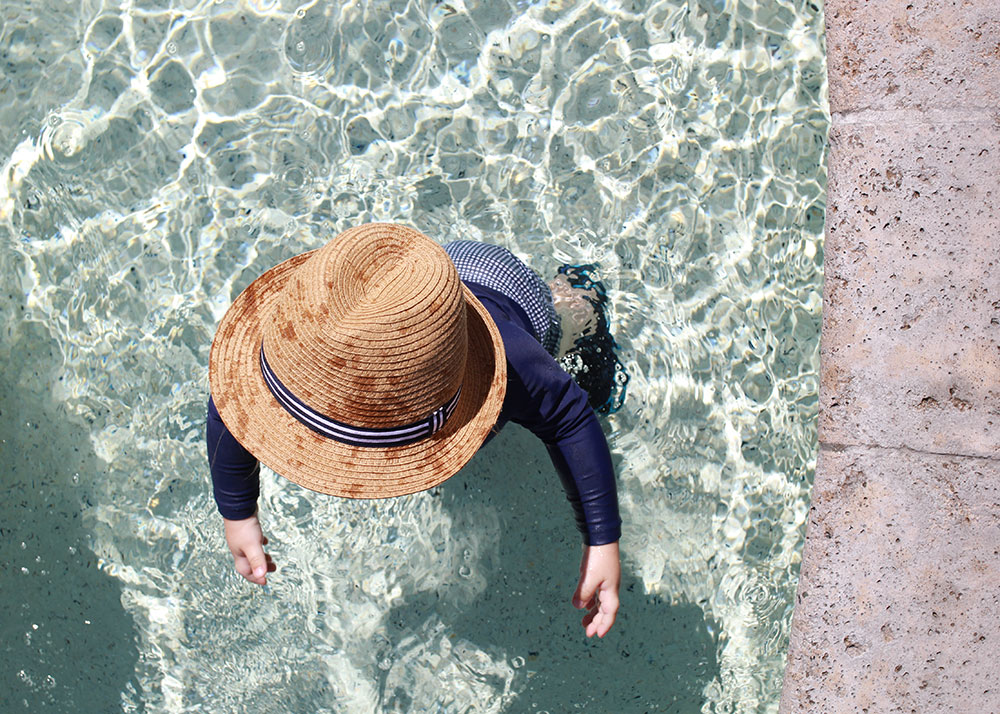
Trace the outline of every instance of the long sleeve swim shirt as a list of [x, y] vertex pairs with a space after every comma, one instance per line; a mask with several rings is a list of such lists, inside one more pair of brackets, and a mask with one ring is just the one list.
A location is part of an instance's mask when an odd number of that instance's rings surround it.
[[[465, 283], [483, 304], [498, 327], [506, 351], [508, 382], [502, 410], [487, 442], [509, 421], [527, 428], [545, 444], [574, 512], [577, 526], [586, 545], [604, 545], [620, 539], [620, 521], [614, 472], [608, 446], [596, 414], [589, 405], [587, 395], [545, 350], [533, 334], [529, 318], [518, 304], [500, 292], [478, 284]], [[237, 520], [250, 517], [256, 512], [259, 489], [259, 462], [229, 432], [210, 397], [208, 407], [206, 436], [214, 496], [220, 514], [227, 519]]]

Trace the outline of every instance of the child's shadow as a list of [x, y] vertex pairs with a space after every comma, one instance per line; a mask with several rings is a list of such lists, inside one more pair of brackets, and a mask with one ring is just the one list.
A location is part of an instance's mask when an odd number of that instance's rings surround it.
[[[467, 466], [437, 491], [452, 520], [453, 533], [469, 529], [496, 531], [476, 522], [485, 502], [496, 509], [500, 523], [497, 549], [485, 554], [475, 567], [486, 576], [486, 587], [470, 602], [439, 591], [410, 594], [388, 614], [386, 635], [392, 650], [422, 634], [430, 612], [435, 614], [453, 634], [454, 641], [467, 640], [496, 658], [509, 657], [519, 665], [513, 686], [519, 695], [505, 712], [537, 711], [566, 712], [578, 709], [608, 712], [701, 712], [704, 686], [717, 676], [716, 644], [702, 610], [694, 604], [670, 605], [658, 597], [645, 594], [642, 583], [627, 569], [628, 555], [624, 553], [620, 609], [613, 630], [602, 640], [586, 640], [580, 621], [583, 614], [569, 604], [577, 582], [582, 543], [557, 476], [543, 445], [530, 432], [510, 425]], [[410, 701], [410, 694], [383, 678], [381, 695], [383, 711], [407, 711], [419, 703]]]

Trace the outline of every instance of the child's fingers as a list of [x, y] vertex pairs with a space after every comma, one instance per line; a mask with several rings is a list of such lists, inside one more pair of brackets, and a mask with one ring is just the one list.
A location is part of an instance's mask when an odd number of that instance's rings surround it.
[[595, 607], [583, 618], [582, 623], [585, 629], [585, 633], [588, 638], [596, 635], [601, 638], [606, 635], [613, 625], [615, 621], [615, 614], [611, 612], [606, 612], [600, 607]]
[[253, 577], [251, 579], [259, 584], [265, 584], [265, 578], [268, 571], [268, 560], [260, 544], [252, 544], [246, 548], [245, 553], [250, 565]]
[[617, 595], [611, 592], [602, 592], [600, 602], [598, 615], [594, 618], [595, 631], [596, 635], [601, 638], [611, 629], [616, 619], [616, 615], [619, 605]]
[[588, 608], [592, 607], [594, 598], [597, 592], [598, 582], [592, 578], [588, 578], [587, 573], [583, 573], [581, 577], [572, 599], [573, 606], [579, 609]]
[[573, 606], [589, 610], [581, 621], [587, 636], [591, 637], [596, 634], [602, 638], [614, 624], [619, 606], [618, 591], [620, 579], [620, 569], [617, 543], [604, 545], [586, 547], [581, 565], [581, 576], [573, 600]]
[[234, 556], [234, 563], [236, 571], [248, 581], [260, 585], [266, 584], [265, 577], [255, 575], [251, 561], [242, 554]]
[[612, 623], [619, 608], [619, 600], [617, 588], [608, 583], [603, 583], [600, 594], [600, 607], [601, 613], [610, 618]]
[[597, 636], [602, 637], [610, 630], [614, 623], [619, 605], [619, 600], [616, 591], [606, 583], [602, 583], [599, 594], [590, 599], [587, 604], [588, 612], [581, 621], [587, 637]]
[[247, 580], [256, 584], [262, 585], [266, 584], [266, 573], [275, 571], [276, 567], [269, 555], [265, 554], [261, 548], [259, 555], [256, 553], [254, 557], [248, 557], [245, 553], [234, 554], [234, 565], [237, 572]]
[[266, 585], [266, 573], [276, 571], [276, 567], [270, 556], [262, 549], [269, 541], [262, 533], [257, 516], [241, 520], [224, 519], [226, 540], [234, 559], [234, 567], [239, 574], [249, 581], [259, 585]]
[[584, 619], [583, 623], [585, 630], [585, 634], [588, 638], [592, 637], [596, 634], [600, 637], [604, 636], [611, 627], [607, 622], [605, 617], [598, 608], [594, 608]]
[[249, 578], [252, 572], [252, 568], [248, 559], [241, 554], [239, 555], [234, 555], [234, 565], [237, 572], [245, 578]]

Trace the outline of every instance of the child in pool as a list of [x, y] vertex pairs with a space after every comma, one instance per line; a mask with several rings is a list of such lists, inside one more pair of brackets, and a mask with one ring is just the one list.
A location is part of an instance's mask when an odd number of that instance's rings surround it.
[[[613, 625], [618, 608], [620, 519], [611, 457], [594, 408], [609, 412], [619, 406], [623, 373], [605, 319], [603, 286], [590, 280], [587, 268], [564, 268], [551, 289], [530, 269], [503, 247], [463, 240], [442, 247], [413, 229], [393, 224], [366, 224], [345, 231], [321, 249], [292, 258], [260, 276], [237, 298], [220, 323], [211, 352], [207, 439], [214, 494], [238, 573], [260, 586], [275, 569], [257, 515], [259, 460], [298, 484], [323, 493], [354, 498], [389, 497], [431, 488], [457, 472], [508, 420], [523, 425], [544, 441], [572, 505], [585, 546], [573, 605], [588, 610], [582, 622], [587, 635], [603, 637]], [[567, 370], [591, 391], [589, 397]]]

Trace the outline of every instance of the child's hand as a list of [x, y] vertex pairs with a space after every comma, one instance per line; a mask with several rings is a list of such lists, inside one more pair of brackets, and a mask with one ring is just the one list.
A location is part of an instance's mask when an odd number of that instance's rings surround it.
[[230, 520], [224, 518], [225, 536], [228, 545], [233, 555], [237, 572], [250, 582], [261, 585], [266, 585], [266, 573], [275, 571], [276, 567], [269, 554], [264, 552], [263, 547], [268, 541], [263, 535], [258, 519], [256, 515], [242, 520]]
[[614, 623], [619, 605], [618, 595], [620, 580], [619, 546], [617, 541], [609, 544], [596, 546], [585, 546], [580, 569], [581, 575], [579, 583], [573, 598], [573, 605], [579, 609], [587, 609], [589, 613], [581, 620], [588, 638], [596, 634], [601, 638], [608, 632]]

